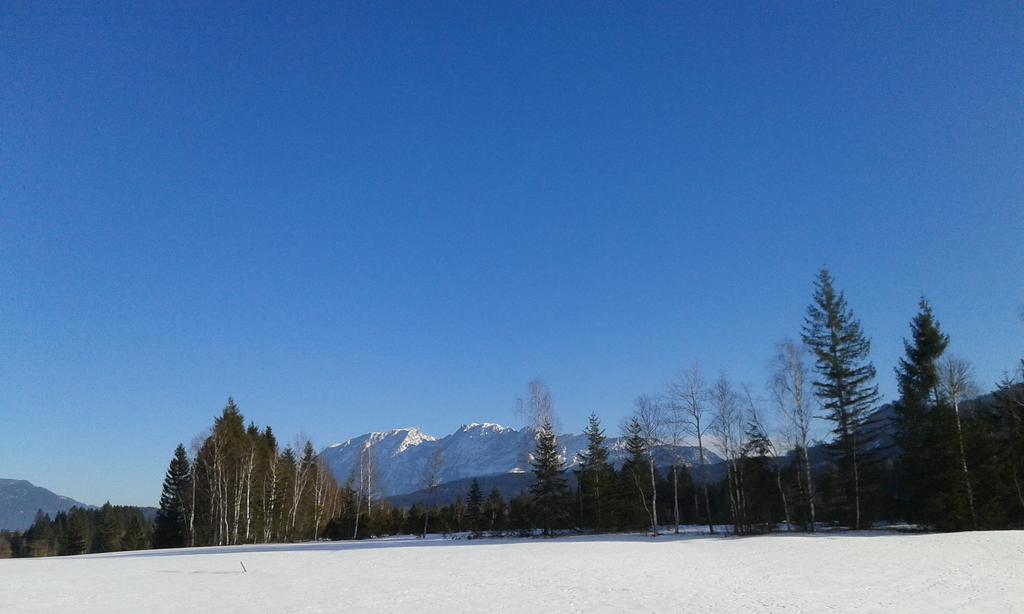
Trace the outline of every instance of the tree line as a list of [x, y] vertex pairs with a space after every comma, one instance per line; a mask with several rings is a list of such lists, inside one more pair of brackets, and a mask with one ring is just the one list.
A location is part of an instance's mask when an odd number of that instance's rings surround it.
[[112, 506], [109, 502], [98, 508], [87, 509], [74, 507], [65, 512], [58, 512], [52, 519], [42, 511], [37, 512], [33, 523], [27, 531], [0, 531], [0, 558], [86, 554], [92, 552], [105, 552], [151, 548], [153, 531], [153, 518], [137, 507], [125, 506]]
[[[597, 531], [628, 528], [651, 530], [702, 521], [713, 534], [721, 523], [737, 535], [783, 529], [814, 531], [824, 526], [865, 530], [878, 523], [910, 523], [927, 530], [999, 529], [1024, 527], [1024, 362], [986, 395], [981, 395], [968, 361], [945, 352], [950, 342], [925, 298], [921, 298], [895, 372], [901, 396], [892, 404], [880, 408], [876, 371], [870, 359], [870, 340], [827, 269], [819, 271], [798, 341], [780, 342], [773, 360], [765, 398], [757, 398], [749, 386], [736, 386], [724, 374], [708, 382], [697, 363], [677, 375], [661, 394], [640, 396], [623, 431], [627, 456], [619, 472], [610, 466], [599, 421], [592, 415], [586, 434], [590, 445], [580, 461], [575, 496], [547, 476], [558, 474], [557, 445], [547, 417], [538, 430], [533, 500], [536, 510], [534, 525], [548, 532], [555, 528]], [[696, 445], [700, 460], [693, 468], [680, 467], [678, 455], [659, 463], [658, 449], [676, 453], [683, 442]], [[711, 448], [722, 458], [720, 479], [711, 479], [706, 454]], [[828, 425], [828, 436], [819, 440], [814, 434], [816, 420]]]
[[[528, 457], [534, 475], [531, 486], [508, 500], [495, 488], [486, 497], [475, 479], [463, 499], [433, 502], [443, 457], [435, 457], [422, 477], [427, 502], [400, 509], [375, 496], [371, 446], [362, 451], [357, 472], [339, 485], [307, 439], [282, 448], [270, 428], [248, 424], [231, 398], [208, 432], [193, 442], [191, 452], [179, 444], [167, 470], [156, 520], [149, 522], [139, 509], [106, 505], [96, 510], [73, 509], [52, 519], [41, 512], [28, 532], [0, 532], [0, 556], [39, 556], [130, 549], [359, 538], [399, 534], [551, 534], [562, 531], [678, 531], [682, 524], [705, 524], [708, 531], [744, 534], [781, 530], [815, 531], [825, 527], [865, 529], [877, 523], [907, 522], [932, 531], [1024, 527], [1024, 361], [989, 393], [981, 396], [968, 362], [947, 352], [950, 341], [926, 299], [921, 298], [895, 372], [900, 398], [881, 409], [870, 341], [827, 268], [817, 274], [798, 340], [778, 343], [763, 396], [723, 375], [708, 380], [697, 362], [677, 374], [659, 394], [639, 396], [622, 428], [624, 461], [615, 468], [600, 419], [592, 414], [584, 431], [588, 444], [571, 473], [559, 447], [551, 393], [540, 379], [532, 382], [521, 408], [536, 436]], [[685, 446], [696, 448], [698, 461], [688, 465], [680, 455]], [[829, 427], [826, 437], [818, 436], [818, 422]], [[711, 464], [712, 452], [723, 462]]]

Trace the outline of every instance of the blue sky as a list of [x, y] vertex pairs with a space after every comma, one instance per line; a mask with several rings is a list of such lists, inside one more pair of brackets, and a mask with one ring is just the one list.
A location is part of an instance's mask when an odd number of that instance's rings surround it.
[[415, 425], [441, 435], [470, 420], [515, 423], [514, 401], [534, 375], [548, 380], [564, 427], [577, 430], [594, 410], [614, 429], [638, 394], [657, 392], [675, 371], [698, 358], [707, 370], [761, 387], [774, 342], [798, 334], [816, 269], [828, 264], [871, 338], [882, 392], [894, 396], [893, 368], [920, 293], [927, 294], [957, 353], [974, 362], [980, 383], [989, 387], [1024, 354], [1024, 328], [1016, 314], [1024, 299], [1024, 9], [1020, 3], [607, 3], [326, 3], [254, 8], [247, 3], [196, 3], [167, 8], [6, 2], [0, 13], [0, 476], [24, 478], [87, 502], [154, 504], [172, 448], [203, 430], [232, 394], [248, 417], [288, 438], [301, 431], [323, 445], [370, 430]]

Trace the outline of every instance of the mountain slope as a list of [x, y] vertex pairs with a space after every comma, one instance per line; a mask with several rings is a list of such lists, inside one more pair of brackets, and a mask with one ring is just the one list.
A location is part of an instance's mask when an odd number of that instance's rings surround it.
[[[372, 474], [372, 487], [375, 494], [386, 497], [414, 492], [424, 487], [424, 474], [438, 450], [443, 460], [439, 478], [443, 484], [472, 477], [528, 473], [530, 469], [529, 460], [534, 444], [534, 432], [529, 429], [517, 429], [489, 423], [474, 423], [463, 426], [453, 433], [439, 439], [412, 428], [370, 433], [328, 447], [320, 454], [341, 484], [350, 479], [358, 483], [360, 457], [364, 459], [368, 450]], [[569, 469], [578, 465], [580, 452], [586, 448], [586, 438], [580, 434], [566, 434], [558, 437], [563, 459]], [[683, 463], [692, 466], [698, 463], [697, 449], [689, 445], [674, 449]], [[625, 454], [623, 442], [618, 438], [608, 438], [613, 464], [621, 464]], [[669, 465], [674, 452], [667, 446], [658, 450], [658, 465]], [[708, 463], [717, 463], [720, 459], [712, 453], [708, 453]]]
[[30, 527], [36, 513], [40, 509], [52, 517], [59, 511], [66, 511], [72, 507], [81, 507], [86, 508], [93, 507], [74, 500], [68, 497], [58, 495], [47, 489], [36, 486], [25, 480], [6, 479], [0, 478], [0, 530], [24, 530]]

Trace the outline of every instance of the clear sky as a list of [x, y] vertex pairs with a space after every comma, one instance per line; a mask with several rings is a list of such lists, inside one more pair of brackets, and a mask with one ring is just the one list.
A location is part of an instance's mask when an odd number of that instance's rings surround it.
[[232, 394], [246, 416], [288, 439], [302, 430], [320, 446], [371, 430], [415, 425], [440, 436], [471, 420], [515, 423], [514, 400], [537, 374], [548, 380], [564, 428], [577, 431], [595, 410], [613, 431], [639, 393], [657, 393], [676, 370], [699, 358], [707, 372], [762, 386], [774, 342], [798, 335], [816, 269], [827, 263], [871, 339], [882, 392], [893, 399], [895, 363], [920, 293], [927, 294], [957, 353], [974, 362], [979, 381], [988, 388], [1024, 354], [1024, 328], [1016, 314], [1024, 300], [1024, 9], [1020, 2], [834, 3], [325, 3], [253, 8], [250, 3], [186, 3], [158, 12], [142, 2], [106, 6], [7, 1], [0, 4], [0, 477], [24, 478], [89, 503], [155, 504], [172, 448], [204, 430]]

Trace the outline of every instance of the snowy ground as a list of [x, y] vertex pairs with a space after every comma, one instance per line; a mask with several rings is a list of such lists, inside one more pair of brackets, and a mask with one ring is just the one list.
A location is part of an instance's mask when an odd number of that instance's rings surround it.
[[375, 541], [172, 550], [43, 559], [0, 560], [0, 612], [408, 612], [487, 611], [510, 612], [575, 611], [646, 612], [1024, 612], [1024, 531], [930, 535], [869, 533], [818, 535], [775, 535], [747, 538], [614, 536], [460, 541], [399, 539]]

